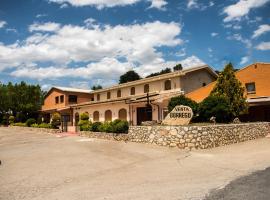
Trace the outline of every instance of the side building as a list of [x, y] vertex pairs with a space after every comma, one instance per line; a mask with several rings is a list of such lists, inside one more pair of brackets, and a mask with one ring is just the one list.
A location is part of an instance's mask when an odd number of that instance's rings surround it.
[[99, 122], [110, 121], [117, 119], [127, 120], [132, 125], [139, 125], [144, 121], [151, 121], [153, 120], [158, 121], [163, 120], [168, 112], [167, 106], [170, 98], [182, 94], [189, 93], [210, 83], [216, 80], [217, 76], [213, 69], [206, 65], [190, 68], [153, 77], [146, 78], [139, 80], [117, 85], [103, 89], [97, 90], [90, 93], [93, 97], [90, 101], [70, 106], [72, 107], [74, 116], [73, 117], [75, 126], [78, 122], [80, 113], [88, 113], [91, 121], [94, 122], [101, 121]]
[[[245, 88], [245, 94], [247, 98], [247, 101], [249, 105], [249, 114], [241, 116], [241, 120], [246, 121], [270, 121], [270, 83], [269, 79], [270, 75], [270, 63], [254, 63], [243, 68], [239, 70], [235, 73], [237, 78], [242, 84]], [[215, 86], [216, 82], [212, 82], [206, 86], [198, 89], [187, 94], [186, 96], [196, 101], [196, 102], [200, 102], [204, 100], [208, 96]]]

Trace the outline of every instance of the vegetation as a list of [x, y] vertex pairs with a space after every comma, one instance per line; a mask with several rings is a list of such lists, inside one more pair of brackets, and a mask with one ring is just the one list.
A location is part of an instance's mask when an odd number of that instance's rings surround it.
[[124, 74], [120, 76], [119, 84], [125, 83], [141, 79], [141, 78], [138, 73], [137, 73], [133, 70], [131, 70], [129, 71]]
[[176, 97], [171, 98], [169, 102], [168, 107], [169, 112], [171, 112], [175, 106], [179, 105], [183, 105], [188, 106], [193, 110], [194, 116], [196, 116], [198, 112], [198, 103], [197, 103], [191, 99], [184, 96], [185, 95], [181, 95]]
[[99, 132], [99, 127], [103, 124], [100, 122], [94, 122], [91, 127], [91, 129], [88, 129], [94, 132]]
[[98, 90], [104, 88], [100, 85], [94, 85], [90, 88], [93, 90]]
[[156, 76], [168, 73], [172, 72], [171, 71], [171, 69], [170, 68], [166, 68], [164, 69], [159, 72], [153, 73], [145, 77], [147, 78]]
[[181, 64], [177, 64], [177, 65], [173, 67], [174, 72], [175, 71], [179, 71], [183, 69], [183, 68]]
[[15, 121], [15, 117], [11, 115], [10, 117], [9, 115], [9, 124], [13, 124]]
[[210, 96], [224, 97], [228, 103], [229, 105], [229, 116], [230, 120], [242, 114], [246, 113], [248, 109], [248, 105], [244, 96], [244, 87], [242, 87], [241, 83], [236, 77], [234, 73], [234, 69], [231, 63], [227, 64], [224, 69], [219, 75], [219, 76], [217, 80], [217, 83], [214, 88], [211, 92]]
[[51, 124], [53, 128], [58, 128], [61, 124], [61, 115], [59, 113], [55, 112], [54, 114], [53, 112]]
[[86, 131], [91, 129], [91, 124], [92, 124], [90, 120], [89, 122], [89, 114], [87, 113], [82, 113], [80, 116], [80, 120], [78, 124], [80, 128], [81, 131]]
[[38, 128], [45, 128], [52, 129], [53, 128], [51, 124], [44, 123], [38, 124], [34, 123], [36, 124], [32, 124], [31, 127]]
[[27, 119], [25, 123], [27, 125], [25, 126], [31, 127], [31, 125], [36, 123], [36, 120], [34, 118], [31, 118]]

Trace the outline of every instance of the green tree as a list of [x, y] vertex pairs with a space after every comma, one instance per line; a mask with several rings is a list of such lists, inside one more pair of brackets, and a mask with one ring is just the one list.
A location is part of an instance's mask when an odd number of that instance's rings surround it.
[[197, 102], [193, 101], [192, 99], [188, 98], [183, 95], [179, 95], [181, 96], [172, 97], [169, 102], [168, 104], [168, 108], [169, 112], [171, 112], [175, 106], [179, 105], [183, 105], [188, 106], [192, 109], [194, 114], [193, 116], [196, 117], [198, 110], [198, 106]]
[[230, 118], [232, 119], [239, 116], [240, 115], [246, 113], [248, 109], [248, 105], [246, 101], [246, 97], [244, 95], [244, 87], [242, 87], [241, 83], [236, 77], [234, 71], [234, 69], [231, 63], [230, 63], [225, 66], [225, 67], [223, 71], [219, 74], [216, 85], [213, 89], [210, 94], [212, 96], [220, 96], [224, 97], [227, 101], [229, 105]]
[[184, 69], [183, 68], [181, 64], [178, 64], [172, 68], [174, 69], [172, 70], [177, 71]]
[[90, 88], [93, 90], [98, 90], [104, 88], [100, 85], [94, 85]]
[[133, 70], [131, 70], [129, 71], [124, 74], [120, 76], [119, 84], [125, 83], [141, 79], [141, 77]]
[[147, 78], [156, 76], [168, 73], [172, 72], [171, 71], [171, 69], [170, 68], [166, 68], [164, 69], [159, 72], [153, 73], [145, 77]]

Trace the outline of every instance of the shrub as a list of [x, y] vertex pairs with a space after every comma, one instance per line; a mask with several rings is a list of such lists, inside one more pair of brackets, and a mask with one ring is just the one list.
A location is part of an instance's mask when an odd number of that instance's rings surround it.
[[9, 115], [9, 124], [13, 124], [15, 121], [15, 117], [11, 115], [10, 117]]
[[27, 119], [25, 124], [29, 127], [33, 124], [37, 123], [35, 122], [37, 121], [33, 118], [28, 118], [30, 119]]
[[199, 117], [200, 121], [209, 121], [212, 116], [216, 117], [216, 122], [220, 122], [218, 123], [224, 122], [228, 122], [230, 121], [232, 117], [230, 114], [230, 107], [228, 102], [225, 97], [219, 96], [209, 96], [200, 103], [199, 110]]
[[112, 124], [114, 134], [115, 133], [126, 133], [128, 132], [129, 126], [128, 122], [123, 120], [114, 120]]
[[26, 123], [18, 122], [19, 123], [14, 123], [13, 126], [17, 126], [26, 127], [27, 126]]
[[80, 115], [80, 119], [83, 120], [88, 121], [89, 119], [89, 114], [87, 113], [83, 113]]
[[103, 124], [100, 122], [94, 122], [91, 127], [91, 130], [94, 132], [99, 132], [100, 128], [100, 126]]
[[26, 120], [26, 116], [21, 112], [17, 112], [15, 121], [18, 122], [25, 122]]
[[171, 98], [169, 102], [168, 107], [169, 112], [172, 111], [175, 106], [180, 105], [188, 106], [192, 109], [194, 114], [193, 116], [195, 117], [197, 115], [198, 111], [198, 103], [197, 103], [191, 99], [184, 96], [185, 95], [181, 95], [176, 97]]
[[1, 125], [2, 124], [3, 125], [7, 125], [8, 123], [7, 116], [5, 114], [2, 119]]
[[31, 127], [38, 128], [39, 128], [39, 126], [36, 122], [35, 124], [32, 124]]
[[59, 113], [55, 112], [54, 114], [53, 112], [51, 124], [53, 128], [58, 128], [59, 125], [60, 127], [61, 123], [61, 115]]
[[53, 128], [51, 124], [45, 123], [41, 123], [40, 125], [39, 123], [39, 128], [49, 128], [49, 129]]
[[113, 129], [112, 122], [105, 122], [99, 126], [99, 132], [103, 132], [112, 133], [113, 131]]

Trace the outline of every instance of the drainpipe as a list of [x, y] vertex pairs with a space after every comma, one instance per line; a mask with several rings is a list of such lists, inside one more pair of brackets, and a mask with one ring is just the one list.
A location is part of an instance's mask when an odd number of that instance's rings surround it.
[[158, 110], [158, 121], [160, 121], [160, 105], [152, 103], [152, 102], [149, 103], [155, 106], [157, 106]]

